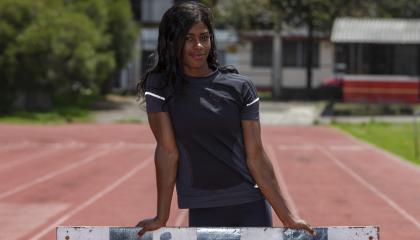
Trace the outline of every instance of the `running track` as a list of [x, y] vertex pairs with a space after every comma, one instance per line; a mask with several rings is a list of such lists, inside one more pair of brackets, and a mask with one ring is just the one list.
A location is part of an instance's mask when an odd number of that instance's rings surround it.
[[[134, 226], [141, 218], [154, 216], [156, 195], [153, 163], [154, 139], [147, 125], [87, 125], [34, 126], [0, 125], [0, 239], [55, 239], [55, 227], [59, 225], [83, 225]], [[344, 225], [380, 225], [381, 240], [420, 240], [420, 168], [410, 164], [332, 128], [324, 127], [285, 127], [263, 126], [263, 139], [266, 151], [272, 161], [282, 189], [294, 212], [315, 226]], [[168, 226], [187, 226], [187, 211], [177, 209], [175, 197]], [[276, 218], [275, 225], [282, 226]]]

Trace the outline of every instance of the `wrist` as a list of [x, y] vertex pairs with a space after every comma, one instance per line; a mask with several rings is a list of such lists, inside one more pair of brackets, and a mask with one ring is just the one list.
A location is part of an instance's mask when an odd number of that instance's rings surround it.
[[288, 225], [293, 225], [296, 221], [296, 217], [292, 215], [285, 215], [281, 220], [283, 224], [287, 226]]
[[168, 222], [168, 217], [162, 216], [157, 215], [155, 218], [155, 220], [163, 224], [163, 225], [166, 224], [167, 220]]

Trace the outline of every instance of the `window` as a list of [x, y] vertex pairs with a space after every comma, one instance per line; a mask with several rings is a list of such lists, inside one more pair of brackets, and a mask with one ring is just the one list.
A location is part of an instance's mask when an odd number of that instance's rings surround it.
[[[283, 58], [283, 66], [288, 67], [306, 67], [307, 57], [307, 49], [308, 45], [306, 40], [283, 40], [282, 51], [283, 55], [282, 60]], [[314, 42], [312, 46], [312, 67], [319, 67], [319, 42]]]
[[419, 74], [418, 64], [420, 61], [420, 45], [398, 44], [337, 44], [335, 48], [335, 56], [336, 66], [343, 65], [345, 67], [343, 72], [353, 74], [403, 75], [408, 75], [415, 76]]
[[271, 67], [272, 65], [272, 41], [271, 39], [269, 40], [262, 40], [256, 41], [252, 43], [252, 66], [263, 67]]
[[[282, 63], [284, 67], [299, 67], [303, 68], [306, 67], [307, 43], [304, 39], [301, 40], [282, 40]], [[252, 42], [252, 66], [263, 67], [272, 67], [272, 39], [268, 40], [260, 40]], [[312, 50], [312, 67], [319, 67], [319, 42], [314, 42]]]

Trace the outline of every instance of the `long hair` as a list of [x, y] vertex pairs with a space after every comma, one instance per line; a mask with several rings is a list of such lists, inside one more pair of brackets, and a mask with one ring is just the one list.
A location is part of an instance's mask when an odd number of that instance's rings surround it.
[[141, 79], [137, 85], [137, 89], [139, 98], [144, 97], [145, 90], [149, 75], [152, 73], [159, 73], [163, 74], [165, 84], [163, 86], [168, 88], [171, 95], [175, 94], [181, 90], [185, 82], [181, 76], [182, 66], [182, 54], [185, 41], [185, 37], [191, 27], [195, 24], [201, 22], [205, 24], [209, 31], [211, 44], [211, 48], [208, 55], [207, 62], [210, 68], [214, 69], [218, 68], [222, 71], [237, 72], [236, 69], [229, 67], [223, 67], [218, 63], [217, 58], [213, 24], [213, 16], [210, 8], [199, 2], [183, 2], [173, 6], [165, 12], [159, 25], [159, 32], [157, 50], [157, 56], [152, 56], [153, 65]]

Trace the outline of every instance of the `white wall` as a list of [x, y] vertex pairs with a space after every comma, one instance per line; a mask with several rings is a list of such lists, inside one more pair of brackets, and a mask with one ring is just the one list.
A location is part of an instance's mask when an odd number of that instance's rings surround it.
[[[250, 76], [258, 87], [264, 87], [271, 86], [271, 67], [254, 67], [251, 65], [252, 51], [251, 46], [252, 46], [251, 42], [245, 42], [239, 45], [238, 52], [239, 59], [237, 67], [241, 74], [244, 74]], [[313, 68], [313, 87], [319, 87], [323, 80], [329, 77], [333, 74], [333, 62], [334, 48], [332, 43], [328, 41], [322, 41], [320, 44], [319, 68]], [[298, 88], [302, 88], [306, 87], [306, 68], [297, 68], [285, 67], [283, 70], [283, 78], [282, 85], [283, 87]]]

